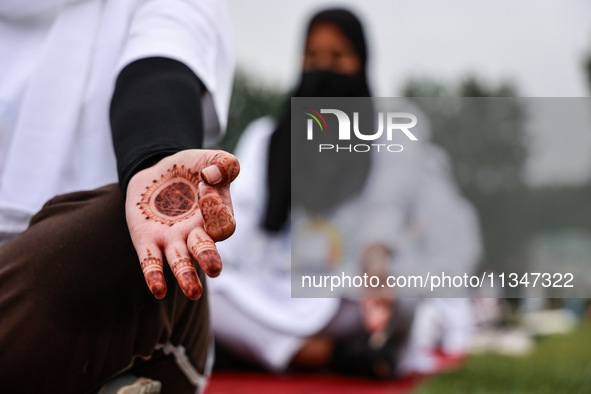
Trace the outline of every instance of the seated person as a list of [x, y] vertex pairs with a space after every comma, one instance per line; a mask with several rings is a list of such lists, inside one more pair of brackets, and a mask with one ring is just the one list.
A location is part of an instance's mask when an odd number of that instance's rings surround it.
[[228, 185], [238, 174], [238, 162], [227, 152], [202, 150], [202, 143], [214, 141], [225, 121], [232, 73], [227, 17], [218, 1], [174, 1], [54, 0], [50, 1], [4, 2], [0, 3], [0, 50], [2, 77], [0, 84], [0, 312], [0, 386], [3, 393], [95, 393], [108, 381], [124, 373], [142, 377], [151, 378], [149, 392], [193, 393], [204, 388], [211, 365], [211, 334], [204, 275], [217, 276], [222, 266], [214, 242], [226, 238], [235, 230]]
[[[332, 365], [341, 370], [353, 370], [372, 376], [388, 378], [396, 375], [396, 363], [410, 320], [403, 308], [392, 308], [392, 299], [368, 299], [363, 302], [345, 297], [325, 298], [291, 298], [291, 234], [301, 228], [330, 229], [343, 217], [357, 215], [363, 206], [370, 206], [375, 199], [387, 200], [381, 205], [393, 205], [387, 196], [381, 195], [378, 168], [385, 164], [371, 154], [356, 155], [335, 170], [347, 173], [352, 186], [327, 207], [300, 206], [295, 217], [290, 215], [291, 195], [291, 132], [289, 111], [285, 111], [284, 117], [277, 122], [270, 118], [255, 120], [244, 133], [236, 152], [243, 167], [241, 178], [233, 186], [234, 203], [240, 224], [235, 235], [219, 247], [225, 266], [224, 276], [211, 283], [212, 320], [217, 343], [229, 350], [274, 371], [283, 371], [291, 365], [313, 367]], [[338, 9], [323, 11], [314, 16], [309, 24], [303, 59], [303, 75], [293, 96], [302, 97], [370, 97], [370, 91], [366, 77], [367, 49], [362, 26], [357, 17], [347, 10]], [[369, 253], [387, 259], [397, 235], [384, 233], [377, 239], [371, 239], [377, 244], [370, 250], [385, 250], [385, 253]], [[388, 176], [406, 183], [413, 183], [412, 166], [388, 168]], [[367, 338], [383, 331], [393, 322], [395, 327], [388, 327], [388, 345], [370, 349]], [[346, 246], [358, 242], [357, 233], [338, 234], [338, 243]], [[359, 267], [361, 256], [345, 255], [342, 260], [336, 259], [333, 264], [353, 264]], [[359, 338], [364, 344], [362, 354], [353, 352], [350, 340]], [[405, 210], [411, 198], [404, 195], [405, 203], [393, 209]], [[413, 185], [395, 191], [403, 194], [412, 193]], [[311, 163], [310, 168], [324, 168], [318, 163]], [[319, 235], [333, 239], [326, 233]]]

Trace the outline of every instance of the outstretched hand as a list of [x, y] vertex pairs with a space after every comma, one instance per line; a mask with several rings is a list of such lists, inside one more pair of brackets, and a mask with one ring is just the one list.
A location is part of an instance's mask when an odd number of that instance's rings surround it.
[[229, 189], [229, 185], [239, 173], [239, 163], [233, 155], [222, 151], [204, 150], [186, 150], [165, 158], [152, 167], [143, 170], [134, 175], [128, 184], [126, 204], [126, 216], [131, 238], [139, 258], [146, 283], [155, 297], [162, 298], [166, 293], [166, 285], [163, 272], [163, 254], [184, 294], [191, 299], [199, 298], [203, 290], [193, 263], [193, 257], [206, 274], [211, 277], [218, 276], [223, 266], [214, 242], [226, 239], [234, 232], [235, 225]]

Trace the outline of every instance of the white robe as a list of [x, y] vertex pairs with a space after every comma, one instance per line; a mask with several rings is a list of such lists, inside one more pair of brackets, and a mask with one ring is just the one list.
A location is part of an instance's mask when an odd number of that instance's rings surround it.
[[195, 72], [208, 90], [203, 99], [206, 144], [215, 141], [226, 120], [231, 89], [233, 65], [228, 16], [220, 0], [53, 0], [33, 1], [7, 0], [0, 3], [0, 139], [0, 243], [26, 229], [31, 216], [37, 212], [47, 200], [58, 194], [95, 188], [117, 181], [116, 165], [112, 145], [108, 115], [109, 104], [118, 72], [129, 63], [146, 57], [161, 56], [181, 61]]

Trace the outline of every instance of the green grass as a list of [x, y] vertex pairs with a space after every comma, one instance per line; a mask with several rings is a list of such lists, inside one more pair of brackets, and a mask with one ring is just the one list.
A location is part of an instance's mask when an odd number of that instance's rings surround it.
[[591, 323], [582, 323], [573, 333], [552, 336], [538, 340], [532, 352], [526, 356], [519, 358], [488, 354], [471, 356], [462, 369], [451, 373], [439, 375], [427, 380], [420, 385], [416, 393], [421, 394], [444, 393], [558, 393], [591, 393]]

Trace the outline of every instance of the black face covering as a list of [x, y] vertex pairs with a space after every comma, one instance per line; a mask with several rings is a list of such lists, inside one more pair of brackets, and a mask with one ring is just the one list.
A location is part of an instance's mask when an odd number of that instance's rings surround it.
[[[361, 189], [369, 171], [370, 159], [369, 154], [340, 152], [338, 154], [316, 155], [304, 158], [295, 158], [298, 163], [298, 172], [309, 174], [306, 180], [307, 190], [291, 190], [291, 123], [290, 100], [287, 101], [284, 114], [270, 140], [267, 170], [267, 206], [262, 223], [263, 227], [272, 232], [279, 231], [288, 221], [292, 194], [294, 198], [294, 203], [311, 210], [318, 211], [333, 208]], [[363, 31], [357, 18], [347, 10], [325, 10], [313, 18], [308, 28], [308, 33], [313, 25], [320, 22], [328, 22], [334, 24], [350, 39], [362, 62], [362, 70], [359, 74], [351, 76], [323, 70], [303, 73], [292, 97], [370, 97], [370, 90], [367, 83], [365, 70], [367, 55]], [[342, 182], [342, 177], [337, 175], [347, 174], [347, 182]], [[352, 145], [357, 142], [351, 139]]]
[[292, 97], [369, 97], [370, 95], [366, 81], [363, 75], [357, 75], [351, 76], [328, 71], [321, 70], [311, 72], [303, 73], [300, 82]]

